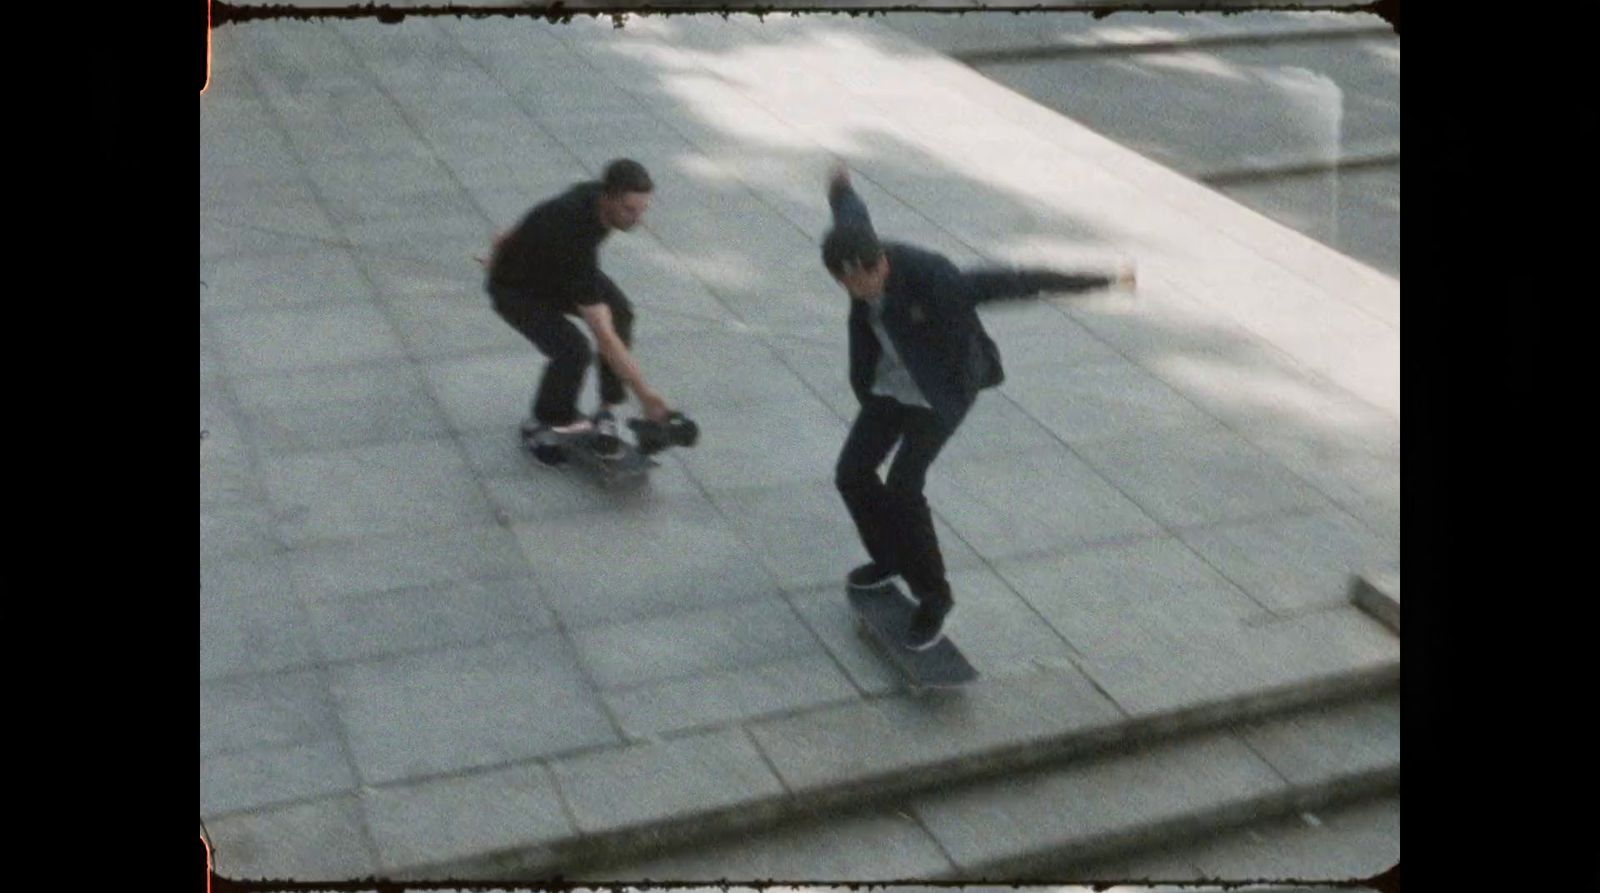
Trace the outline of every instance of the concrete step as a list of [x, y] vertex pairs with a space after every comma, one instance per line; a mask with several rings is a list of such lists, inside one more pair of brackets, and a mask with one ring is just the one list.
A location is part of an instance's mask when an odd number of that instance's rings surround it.
[[[526, 845], [489, 852], [448, 852], [449, 858], [386, 865], [386, 874], [395, 878], [571, 876], [573, 866], [623, 863], [729, 840], [742, 840], [811, 816], [887, 809], [952, 788], [1116, 753], [1140, 753], [1176, 736], [1214, 733], [1218, 757], [1251, 762], [1235, 740], [1234, 727], [1329, 703], [1379, 696], [1398, 686], [1399, 653], [1392, 634], [1353, 607], [1281, 623], [1283, 636], [1251, 637], [1251, 650], [1226, 654], [1216, 643], [1171, 651], [1157, 667], [1144, 660], [1058, 668], [1046, 667], [1008, 678], [986, 678], [961, 690], [912, 697], [896, 694], [563, 759], [550, 766], [575, 831], [558, 832]], [[1301, 794], [1320, 795], [1322, 788], [1286, 785], [1260, 760], [1242, 768], [1256, 787], [1198, 818], [1207, 829], [1297, 803]], [[1090, 847], [1094, 854], [1128, 841], [1114, 833]], [[960, 870], [989, 863], [965, 853], [949, 864]], [[1197, 752], [1185, 744], [1172, 759]]]
[[1092, 756], [950, 786], [930, 777], [928, 791], [883, 805], [822, 814], [714, 844], [682, 847], [644, 860], [598, 862], [567, 873], [572, 878], [700, 882], [802, 879], [809, 881], [972, 880], [1003, 883], [1052, 880], [1196, 882], [1205, 879], [1347, 880], [1378, 875], [1398, 861], [1399, 692], [1391, 690], [1203, 731], [1114, 748]]

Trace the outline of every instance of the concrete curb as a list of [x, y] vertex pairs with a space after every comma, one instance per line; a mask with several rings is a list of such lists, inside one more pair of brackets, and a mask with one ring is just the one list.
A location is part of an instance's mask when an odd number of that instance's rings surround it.
[[1400, 572], [1396, 569], [1373, 571], [1351, 578], [1350, 597], [1352, 602], [1399, 635], [1400, 631]]
[[[746, 801], [722, 808], [675, 814], [670, 818], [598, 834], [580, 834], [531, 846], [471, 855], [444, 862], [391, 868], [387, 875], [400, 881], [433, 878], [549, 878], [563, 874], [575, 865], [604, 865], [646, 859], [678, 849], [707, 845], [772, 828], [792, 820], [837, 810], [853, 810], [917, 796], [935, 788], [999, 778], [1020, 771], [1211, 730], [1235, 723], [1266, 720], [1281, 714], [1393, 690], [1399, 679], [1399, 658], [1382, 664], [1333, 673], [1280, 688], [1263, 690], [1132, 719], [1119, 718], [1071, 730], [1051, 737], [898, 768], [893, 772], [850, 778]], [[1198, 831], [1260, 818], [1263, 810], [1300, 808], [1321, 803], [1335, 791], [1322, 786], [1284, 793], [1282, 803], [1271, 797], [1196, 818]], [[1147, 839], [1144, 831], [1132, 838], [1097, 840], [1072, 859], [1095, 858]], [[1375, 785], [1363, 781], [1352, 786], [1358, 794], [1370, 793]]]
[[1139, 824], [1111, 833], [1065, 842], [1055, 848], [1020, 857], [963, 867], [943, 878], [976, 882], [1004, 880], [1008, 884], [1068, 876], [1076, 868], [1103, 859], [1120, 857], [1173, 846], [1303, 812], [1335, 807], [1400, 790], [1400, 767], [1398, 759], [1381, 768], [1343, 774], [1316, 784], [1298, 785], [1265, 796], [1249, 797], [1218, 803], [1167, 820]]

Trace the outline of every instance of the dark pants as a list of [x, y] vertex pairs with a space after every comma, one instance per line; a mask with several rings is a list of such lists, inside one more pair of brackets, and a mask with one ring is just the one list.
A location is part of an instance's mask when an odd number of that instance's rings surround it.
[[[899, 572], [919, 599], [951, 596], [930, 509], [923, 494], [927, 471], [952, 433], [931, 410], [907, 406], [891, 399], [874, 397], [862, 406], [842, 448], [836, 468], [836, 485], [855, 523], [866, 551], [874, 562]], [[885, 481], [879, 478], [878, 470], [898, 441], [900, 445]]]
[[[495, 311], [510, 325], [530, 341], [548, 360], [534, 398], [531, 411], [533, 419], [540, 424], [558, 426], [570, 424], [579, 418], [578, 399], [584, 378], [596, 355], [586, 336], [566, 313], [546, 308], [524, 297], [502, 295], [491, 291]], [[629, 300], [610, 279], [602, 275], [599, 280], [602, 299], [610, 308], [614, 326], [623, 343], [631, 348], [634, 316]], [[602, 359], [598, 377], [600, 398], [606, 404], [621, 404], [626, 398], [624, 383]]]

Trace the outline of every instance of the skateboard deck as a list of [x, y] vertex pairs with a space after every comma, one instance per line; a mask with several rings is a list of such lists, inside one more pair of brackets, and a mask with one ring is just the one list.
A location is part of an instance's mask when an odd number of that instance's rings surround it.
[[[650, 469], [659, 466], [658, 462], [641, 454], [635, 446], [624, 440], [616, 456], [603, 457], [596, 451], [594, 434], [588, 433], [560, 435], [544, 432], [536, 437], [543, 438], [542, 443], [559, 447], [569, 464], [577, 465], [608, 486], [641, 481], [647, 477]], [[525, 438], [526, 445], [532, 450], [537, 444], [533, 438]]]
[[979, 675], [947, 635], [932, 647], [922, 651], [912, 651], [905, 644], [916, 603], [897, 585], [892, 582], [870, 590], [847, 589], [847, 597], [856, 616], [858, 631], [875, 644], [915, 688], [942, 688], [962, 685], [977, 679]]

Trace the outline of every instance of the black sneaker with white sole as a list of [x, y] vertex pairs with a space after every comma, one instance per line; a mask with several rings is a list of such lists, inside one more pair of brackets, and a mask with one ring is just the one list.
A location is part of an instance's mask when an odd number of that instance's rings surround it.
[[622, 450], [622, 442], [619, 436], [619, 426], [610, 410], [602, 409], [592, 417], [595, 435], [593, 442], [595, 451], [601, 457], [610, 458], [620, 455]]
[[885, 585], [899, 577], [898, 573], [876, 562], [869, 562], [850, 571], [847, 576], [847, 584], [850, 588], [860, 590], [874, 589]]
[[934, 647], [943, 639], [946, 621], [954, 606], [953, 600], [947, 597], [942, 599], [936, 598], [926, 598], [921, 600], [911, 619], [906, 646], [914, 651], [921, 651]]
[[537, 461], [544, 465], [553, 467], [564, 465], [567, 460], [566, 454], [550, 426], [541, 424], [531, 419], [524, 421], [521, 426], [521, 433], [525, 445]]

